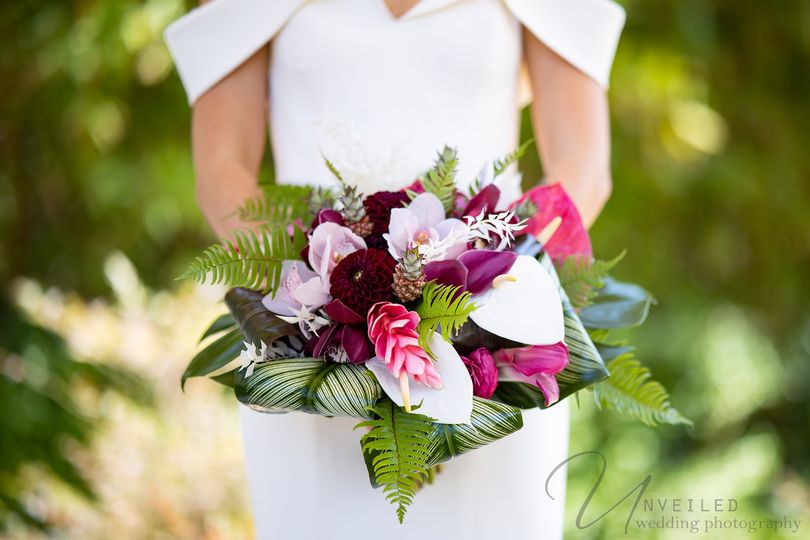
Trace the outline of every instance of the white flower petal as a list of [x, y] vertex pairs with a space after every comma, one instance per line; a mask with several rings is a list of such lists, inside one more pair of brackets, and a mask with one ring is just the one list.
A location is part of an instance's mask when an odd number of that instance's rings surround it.
[[472, 298], [479, 307], [469, 315], [473, 321], [485, 330], [504, 338], [528, 345], [547, 345], [557, 343], [564, 339], [564, 321], [561, 299], [557, 288], [552, 278], [536, 259], [528, 256], [519, 256], [508, 273], [515, 277], [517, 281], [504, 281], [497, 287], [490, 288]]
[[[410, 381], [410, 400], [413, 405], [422, 404], [416, 412], [435, 419], [438, 423], [449, 424], [469, 424], [472, 407], [472, 381], [462, 360], [451, 344], [448, 343], [436, 332], [430, 344], [431, 349], [436, 356], [435, 366], [442, 379], [442, 388], [436, 389]], [[374, 373], [383, 389], [390, 399], [400, 406], [404, 403], [399, 381], [386, 367], [382, 359], [376, 357], [366, 362], [366, 367]]]

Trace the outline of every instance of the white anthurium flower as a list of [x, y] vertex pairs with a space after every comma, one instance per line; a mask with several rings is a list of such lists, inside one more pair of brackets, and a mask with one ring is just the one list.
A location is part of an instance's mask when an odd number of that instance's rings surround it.
[[[420, 406], [415, 412], [430, 417], [443, 424], [469, 424], [472, 410], [473, 387], [471, 378], [461, 358], [450, 343], [444, 340], [439, 333], [434, 333], [430, 347], [436, 358], [434, 366], [441, 376], [442, 386], [439, 390], [411, 381], [409, 386], [410, 402]], [[366, 362], [366, 367], [374, 373], [383, 389], [390, 399], [400, 406], [405, 406], [399, 379], [389, 371], [382, 359], [376, 357]]]
[[472, 297], [478, 308], [470, 314], [470, 318], [483, 329], [501, 337], [528, 345], [547, 345], [558, 343], [564, 339], [564, 319], [560, 295], [553, 279], [537, 260], [532, 257], [523, 255], [518, 257], [506, 275], [496, 277], [492, 287]]
[[245, 378], [250, 377], [253, 373], [256, 364], [265, 361], [267, 350], [267, 343], [262, 342], [260, 349], [250, 342], [243, 341], [245, 348], [240, 353], [241, 369], [246, 369]]

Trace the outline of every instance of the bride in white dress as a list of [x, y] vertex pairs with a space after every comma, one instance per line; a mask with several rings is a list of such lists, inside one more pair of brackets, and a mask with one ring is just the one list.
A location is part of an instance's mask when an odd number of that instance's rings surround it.
[[[533, 94], [532, 119], [547, 178], [564, 184], [588, 225], [596, 218], [610, 192], [608, 111], [605, 92], [613, 56], [624, 20], [623, 9], [610, 0], [214, 0], [174, 22], [165, 35], [193, 109], [193, 145], [199, 203], [212, 228], [223, 237], [242, 225], [232, 213], [246, 198], [257, 195], [257, 177], [269, 126], [277, 182], [333, 185], [320, 154], [325, 154], [366, 191], [403, 188], [432, 163], [436, 151], [446, 143], [459, 148], [461, 183], [471, 180], [485, 160], [505, 155], [518, 145], [519, 106]], [[526, 411], [522, 431], [446, 464], [436, 482], [420, 491], [402, 526], [381, 493], [370, 488], [353, 420], [301, 414], [265, 415], [241, 407], [244, 448], [258, 539], [295, 539], [504, 538], [561, 539], [566, 477], [558, 472], [549, 487], [553, 500], [545, 494], [544, 482], [553, 468], [567, 457], [569, 408], [566, 400], [546, 411]], [[501, 186], [510, 201], [517, 195], [517, 181]]]

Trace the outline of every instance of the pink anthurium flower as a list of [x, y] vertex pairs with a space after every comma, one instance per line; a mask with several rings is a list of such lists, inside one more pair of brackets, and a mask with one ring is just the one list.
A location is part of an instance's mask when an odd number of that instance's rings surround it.
[[553, 260], [560, 260], [572, 255], [580, 255], [592, 257], [591, 243], [587, 231], [573, 202], [559, 183], [538, 186], [530, 190], [521, 198], [512, 205], [513, 209], [528, 198], [537, 208], [537, 213], [528, 220], [527, 227], [518, 234], [526, 233], [536, 235], [555, 218], [559, 216], [562, 220], [560, 226], [545, 246], [545, 250]]
[[499, 381], [507, 381], [522, 382], [530, 384], [541, 390], [545, 398], [545, 405], [549, 406], [559, 400], [559, 387], [555, 375], [563, 371], [568, 364], [568, 351], [563, 341], [552, 345], [532, 346], [497, 350], [494, 354], [495, 361], [499, 368]]

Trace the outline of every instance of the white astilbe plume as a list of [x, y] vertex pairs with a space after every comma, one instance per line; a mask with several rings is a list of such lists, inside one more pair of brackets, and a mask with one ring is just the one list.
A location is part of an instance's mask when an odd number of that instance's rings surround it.
[[388, 141], [376, 141], [362, 134], [354, 123], [336, 117], [325, 109], [318, 125], [320, 152], [329, 159], [340, 172], [347, 184], [357, 187], [359, 193], [368, 194], [386, 190], [397, 191], [409, 185], [420, 171], [418, 167], [414, 168], [413, 159], [409, 159], [409, 153], [404, 142]]
[[516, 211], [505, 211], [495, 214], [490, 214], [486, 215], [484, 210], [477, 217], [465, 216], [467, 228], [468, 242], [480, 238], [485, 244], [497, 239], [499, 243], [495, 248], [496, 251], [501, 251], [507, 248], [514, 240], [515, 234], [526, 227], [527, 220], [525, 219], [517, 223], [511, 223]]

